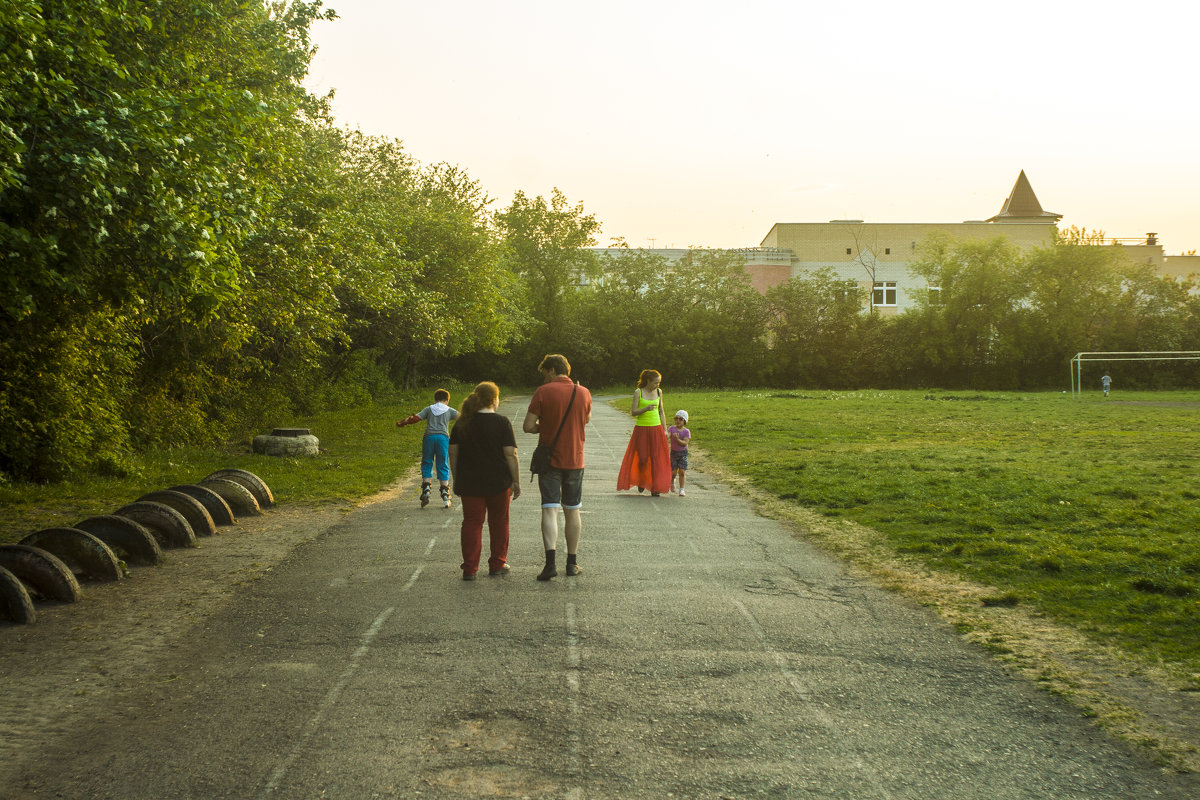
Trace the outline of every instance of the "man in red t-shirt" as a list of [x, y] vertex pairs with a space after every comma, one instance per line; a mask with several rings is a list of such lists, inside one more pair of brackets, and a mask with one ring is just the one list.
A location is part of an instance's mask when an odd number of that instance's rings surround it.
[[591, 418], [592, 398], [588, 389], [571, 381], [569, 361], [560, 354], [545, 355], [539, 367], [545, 382], [533, 394], [522, 428], [527, 433], [539, 433], [539, 444], [551, 445], [561, 424], [562, 429], [551, 457], [551, 470], [537, 476], [541, 498], [541, 528], [546, 555], [546, 565], [536, 579], [547, 582], [558, 574], [555, 563], [556, 547], [558, 535], [558, 509], [562, 507], [565, 521], [564, 532], [568, 550], [566, 576], [576, 576], [582, 572], [577, 563], [577, 553], [581, 534], [581, 516], [585, 429]]

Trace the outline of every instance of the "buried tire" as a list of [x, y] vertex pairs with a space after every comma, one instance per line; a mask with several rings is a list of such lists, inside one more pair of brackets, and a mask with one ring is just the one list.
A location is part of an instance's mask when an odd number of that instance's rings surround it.
[[54, 555], [38, 547], [16, 544], [0, 545], [0, 567], [5, 568], [44, 599], [72, 603], [78, 601], [81, 596], [79, 584], [69, 567]]
[[205, 478], [206, 481], [212, 479], [220, 479], [231, 480], [244, 486], [255, 498], [261, 508], [269, 508], [276, 505], [272, 492], [265, 482], [257, 475], [246, 470], [234, 468], [228, 468], [215, 471]]
[[120, 508], [113, 514], [134, 520], [149, 529], [161, 546], [170, 548], [197, 547], [195, 534], [187, 521], [178, 511], [162, 503], [147, 501], [138, 501]]
[[32, 599], [23, 583], [10, 571], [0, 566], [0, 619], [5, 619], [20, 624], [29, 624], [36, 621], [36, 611]]
[[162, 559], [162, 550], [156, 538], [146, 527], [135, 521], [126, 517], [113, 515], [98, 515], [81, 520], [74, 527], [94, 535], [110, 547], [127, 563], [139, 565], [158, 565]]
[[225, 500], [236, 514], [250, 516], [261, 515], [261, 509], [255, 497], [246, 487], [239, 483], [228, 479], [220, 478], [212, 478], [203, 480], [200, 485], [215, 492]]
[[172, 490], [161, 490], [146, 494], [138, 498], [138, 502], [156, 502], [169, 506], [181, 514], [187, 521], [196, 536], [210, 536], [216, 534], [216, 526], [214, 520], [202, 503], [195, 498], [187, 494]]
[[208, 512], [215, 524], [219, 526], [236, 524], [236, 518], [228, 503], [218, 494], [209, 488], [194, 484], [172, 486], [166, 491], [173, 491], [182, 493], [194, 498], [202, 504]]
[[20, 544], [39, 548], [52, 554], [64, 562], [74, 575], [100, 581], [118, 581], [125, 577], [125, 571], [112, 549], [96, 536], [80, 529], [63, 527], [57, 527], [40, 530], [25, 537]]

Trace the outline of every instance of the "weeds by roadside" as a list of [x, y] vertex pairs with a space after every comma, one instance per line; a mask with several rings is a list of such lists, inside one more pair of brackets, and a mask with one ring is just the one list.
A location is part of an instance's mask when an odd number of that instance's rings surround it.
[[[228, 467], [244, 468], [262, 477], [282, 504], [350, 504], [391, 484], [420, 458], [421, 425], [398, 430], [394, 422], [430, 403], [433, 389], [420, 389], [373, 405], [323, 413], [312, 417], [280, 419], [275, 424], [280, 427], [308, 427], [320, 441], [321, 453], [316, 457], [280, 458], [252, 453], [249, 440], [219, 449], [180, 447], [142, 455], [131, 461], [131, 473], [119, 476], [88, 476], [58, 484], [0, 484], [0, 504], [6, 512], [0, 517], [0, 542], [15, 542], [34, 530], [57, 526], [69, 526], [88, 516], [108, 513], [150, 491], [198, 481], [217, 469]], [[455, 405], [473, 388], [463, 385], [449, 385]]]

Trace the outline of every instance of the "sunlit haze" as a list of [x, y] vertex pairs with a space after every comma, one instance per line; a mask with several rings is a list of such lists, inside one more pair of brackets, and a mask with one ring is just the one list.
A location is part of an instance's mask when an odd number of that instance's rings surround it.
[[600, 245], [622, 236], [632, 247], [755, 247], [775, 222], [818, 222], [851, 218], [874, 222], [958, 222], [996, 215], [1022, 168], [1045, 210], [1064, 214], [1060, 225], [1102, 230], [1111, 237], [1136, 237], [1155, 231], [1168, 254], [1200, 249], [1200, 104], [1197, 100], [1199, 5], [1179, 2], [913, 2], [800, 3], [625, 0], [581, 4], [557, 0], [328, 0], [341, 19], [314, 24], [315, 56], [308, 86], [317, 94], [336, 89], [334, 112], [340, 125], [402, 140], [408, 152], [424, 164], [447, 162], [462, 166], [504, 208], [517, 190], [546, 196], [556, 186], [603, 222]]

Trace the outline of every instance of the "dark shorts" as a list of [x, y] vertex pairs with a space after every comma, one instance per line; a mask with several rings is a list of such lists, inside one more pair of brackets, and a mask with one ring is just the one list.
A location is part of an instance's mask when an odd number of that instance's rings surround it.
[[688, 450], [676, 451], [672, 450], [670, 454], [671, 466], [672, 471], [681, 469], [685, 471], [688, 469]]
[[551, 468], [547, 473], [539, 474], [538, 479], [542, 508], [580, 509], [582, 503], [582, 493], [584, 469], [566, 470], [555, 468]]

